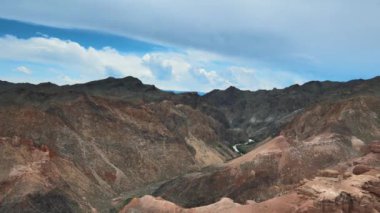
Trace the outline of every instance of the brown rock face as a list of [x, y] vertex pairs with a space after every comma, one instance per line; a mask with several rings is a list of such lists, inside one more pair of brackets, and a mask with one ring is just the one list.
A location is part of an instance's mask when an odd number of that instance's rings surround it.
[[369, 146], [371, 152], [378, 153], [380, 153], [380, 141], [373, 141]]
[[[190, 208], [183, 208], [175, 204], [160, 198], [155, 198], [151, 196], [145, 196], [141, 198], [135, 198], [120, 211], [123, 212], [153, 212], [157, 211], [162, 212], [208, 212], [210, 213], [223, 212], [313, 212], [317, 213], [321, 212], [376, 212], [380, 210], [380, 163], [378, 162], [375, 168], [371, 169], [364, 174], [352, 175], [348, 175], [344, 178], [328, 177], [316, 177], [309, 180], [305, 180], [299, 185], [286, 191], [286, 193], [258, 203], [248, 199], [244, 204], [235, 203], [233, 200], [224, 198], [212, 204]], [[347, 175], [353, 168], [344, 162], [344, 166], [334, 167], [340, 169]], [[333, 168], [328, 168], [318, 174], [326, 174], [335, 176], [338, 172]], [[359, 158], [373, 158], [373, 152]], [[380, 157], [376, 152], [377, 157]]]
[[[352, 212], [377, 212], [380, 207], [378, 200], [379, 198], [378, 190], [380, 182], [379, 178], [372, 175], [358, 175], [345, 180], [337, 180], [333, 178], [319, 177], [307, 182], [294, 190], [289, 191], [287, 194], [276, 197], [259, 203], [248, 201], [244, 204], [234, 203], [232, 200], [224, 198], [214, 204], [186, 209], [167, 201], [149, 196], [134, 199], [119, 212], [190, 212], [194, 213], [201, 212], [205, 213], [230, 212], [298, 212], [343, 212], [347, 213]], [[375, 174], [379, 171], [373, 171]]]
[[366, 165], [358, 165], [354, 167], [352, 172], [354, 173], [352, 174], [359, 175], [360, 175], [367, 172], [371, 170], [371, 167], [370, 167]]
[[[366, 81], [360, 80], [355, 80], [345, 83], [340, 83], [327, 81], [323, 82], [309, 82], [303, 85], [294, 85], [281, 90], [274, 90], [268, 91], [260, 90], [256, 92], [242, 91], [236, 88], [232, 87], [225, 90], [215, 90], [201, 97], [201, 110], [206, 112], [217, 120], [223, 121], [229, 125], [235, 134], [231, 141], [235, 141], [241, 143], [241, 141], [246, 141], [247, 137], [252, 138], [256, 141], [261, 141], [268, 138], [277, 136], [285, 126], [304, 110], [319, 103], [327, 103], [359, 96], [380, 96], [380, 77]], [[315, 118], [306, 124], [307, 128], [313, 129], [313, 123], [318, 124], [328, 120]]]
[[[202, 97], [194, 93], [176, 94], [162, 91], [151, 85], [145, 85], [136, 78], [129, 77], [121, 79], [110, 78], [89, 83], [62, 87], [48, 83], [36, 85], [0, 82], [0, 212], [99, 212], [140, 210], [154, 212], [158, 209], [174, 211], [205, 212], [255, 212], [331, 211], [364, 211], [377, 209], [379, 152], [376, 140], [380, 139], [379, 121], [380, 111], [380, 78], [343, 83], [327, 82], [313, 82], [280, 90], [250, 92], [231, 88], [224, 91], [213, 91]], [[257, 142], [244, 145], [247, 154], [240, 156], [230, 148], [236, 142], [246, 141], [250, 138]], [[369, 166], [370, 170], [359, 175], [352, 175], [352, 164]], [[152, 193], [170, 201], [148, 196], [137, 199], [131, 199]], [[325, 170], [324, 177], [314, 178], [320, 170]], [[184, 210], [181, 206], [194, 208]], [[306, 179], [301, 187], [300, 181]], [[365, 189], [363, 195], [358, 192]]]
[[341, 174], [338, 171], [329, 169], [324, 169], [326, 170], [322, 170], [318, 172], [318, 175], [324, 177], [339, 178], [337, 177]]
[[[211, 170], [199, 173], [186, 175], [170, 181], [161, 186], [153, 195], [159, 196], [185, 207], [192, 207], [209, 204], [218, 201], [221, 197], [226, 196], [238, 202], [243, 203], [247, 200], [263, 201], [283, 193], [295, 187], [302, 179], [322, 176], [326, 178], [343, 178], [344, 170], [338, 166], [339, 170], [327, 168], [336, 165], [349, 164], [350, 160], [365, 154], [357, 147], [363, 147], [375, 138], [380, 138], [380, 126], [377, 115], [380, 115], [380, 98], [359, 97], [342, 101], [317, 105], [305, 111], [297, 117], [283, 130], [282, 135], [275, 138], [256, 148], [252, 151], [242, 156]], [[372, 152], [365, 157], [359, 158], [354, 161], [363, 163], [365, 165], [371, 164], [379, 167], [378, 155]], [[354, 169], [354, 174], [363, 174], [358, 168], [364, 168], [364, 165]], [[369, 166], [365, 166], [365, 172], [370, 170]]]
[[94, 208], [101, 212], [108, 211], [112, 208], [111, 199], [124, 192], [135, 190], [137, 194], [139, 189], [173, 177], [211, 165], [223, 163], [237, 155], [223, 141], [225, 129], [220, 123], [187, 105], [176, 103], [170, 100], [162, 100], [172, 95], [142, 84], [133, 79], [109, 80], [64, 88], [52, 85], [20, 86], [0, 94], [0, 137], [5, 138], [0, 143], [0, 185], [0, 203], [6, 210], [27, 198], [32, 204], [46, 198], [67, 198], [67, 205], [76, 204], [74, 209], [90, 210]]

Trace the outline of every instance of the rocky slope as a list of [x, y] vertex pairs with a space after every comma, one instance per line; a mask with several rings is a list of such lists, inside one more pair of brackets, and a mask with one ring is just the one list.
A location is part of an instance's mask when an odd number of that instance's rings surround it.
[[[369, 143], [380, 138], [380, 100], [380, 78], [353, 81], [345, 83], [329, 82], [313, 82], [280, 90], [249, 92], [232, 88], [222, 91], [213, 91], [203, 96], [192, 93], [176, 94], [162, 91], [151, 85], [145, 85], [136, 78], [128, 77], [121, 79], [110, 78], [98, 81], [69, 86], [59, 86], [49, 83], [36, 85], [26, 84], [16, 84], [0, 81], [0, 212], [79, 212], [106, 212], [119, 210], [128, 211], [129, 207], [122, 208], [131, 198], [151, 194], [175, 202], [162, 201], [167, 205], [184, 210], [179, 205], [190, 208], [208, 204], [212, 206], [199, 208], [206, 212], [212, 209], [222, 209], [230, 206], [245, 207], [235, 202], [243, 203], [247, 200], [264, 201], [286, 193], [295, 193], [294, 188], [298, 187], [304, 178], [313, 178], [323, 169], [341, 165], [340, 170], [353, 159], [368, 154]], [[235, 143], [247, 140], [251, 138], [258, 142], [246, 147], [247, 154], [239, 157], [230, 147]], [[145, 202], [155, 203], [157, 199], [149, 196], [141, 200], [132, 200], [136, 207]], [[355, 170], [363, 170], [367, 164], [376, 167], [378, 162], [369, 157], [370, 162]], [[214, 204], [224, 197], [230, 197], [233, 201], [226, 199]], [[152, 209], [161, 207], [151, 204]]]
[[222, 123], [226, 124], [233, 133], [234, 137], [229, 140], [234, 143], [241, 142], [245, 142], [247, 138], [251, 138], [258, 142], [277, 136], [283, 127], [306, 108], [310, 107], [317, 103], [324, 102], [335, 101], [358, 96], [380, 96], [380, 77], [367, 80], [355, 80], [344, 83], [332, 82], [328, 81], [322, 82], [315, 81], [309, 82], [303, 85], [294, 85], [284, 89], [276, 89], [268, 91], [264, 90], [260, 90], [255, 92], [247, 91], [242, 91], [234, 87], [231, 87], [225, 90], [214, 90], [202, 97], [199, 106], [202, 111], [206, 112]]
[[186, 207], [193, 207], [213, 203], [224, 197], [228, 197], [238, 202], [243, 203], [247, 200], [263, 201], [286, 192], [293, 188], [305, 178], [312, 178], [321, 170], [342, 163], [347, 162], [351, 159], [365, 154], [367, 145], [373, 141], [380, 138], [380, 97], [356, 97], [345, 100], [315, 105], [307, 109], [284, 128], [280, 135], [242, 156], [224, 164], [205, 171], [187, 174], [172, 180], [162, 185], [154, 194]]
[[[96, 208], [100, 211], [108, 211], [111, 206], [111, 199], [123, 192], [133, 190], [151, 183], [159, 182], [187, 172], [197, 170], [208, 165], [221, 163], [235, 156], [232, 150], [223, 143], [221, 137], [224, 127], [213, 119], [186, 105], [173, 103], [169, 100], [159, 100], [161, 96], [171, 95], [141, 84], [137, 79], [128, 78], [119, 80], [108, 79], [94, 84], [100, 87], [92, 88], [94, 83], [69, 87], [58, 87], [52, 84], [30, 85], [15, 85], [0, 94], [0, 136], [5, 139], [0, 144], [0, 149], [4, 152], [1, 156], [0, 184], [6, 186], [0, 193], [1, 211], [20, 202], [28, 203], [30, 208], [43, 197], [62, 199], [73, 200], [82, 209]], [[47, 157], [43, 152], [37, 152], [41, 146], [50, 151]], [[27, 185], [33, 189], [21, 193], [23, 185]], [[48, 208], [50, 204], [41, 204], [43, 208]], [[27, 147], [22, 146], [24, 140], [28, 143]]]
[[230, 199], [224, 198], [217, 202], [209, 205], [187, 209], [178, 206], [171, 202], [149, 196], [145, 196], [139, 199], [132, 200], [128, 205], [123, 208], [121, 212], [193, 212], [191, 213], [201, 212], [205, 213], [208, 212], [212, 213], [221, 212], [283, 212], [287, 213], [298, 212], [378, 212], [380, 209], [380, 205], [378, 197], [379, 183], [379, 177], [373, 173], [378, 174], [379, 170], [371, 170], [368, 174], [355, 176], [342, 180], [335, 178], [317, 177], [285, 195], [284, 195], [258, 203], [254, 201], [248, 201], [244, 204], [235, 203]]
[[187, 209], [165, 200], [148, 196], [131, 200], [129, 204], [124, 207], [121, 212], [190, 212], [194, 213], [199, 212], [207, 213], [222, 212], [323, 212], [380, 212], [380, 142], [373, 142], [368, 147], [367, 154], [362, 157], [353, 159], [330, 169], [323, 170], [315, 177], [310, 180], [306, 179], [302, 181], [293, 189], [288, 190], [286, 193], [259, 203], [253, 200], [248, 200], [243, 204], [236, 203], [232, 200], [228, 198], [222, 198], [218, 202], [205, 206], [196, 207]]

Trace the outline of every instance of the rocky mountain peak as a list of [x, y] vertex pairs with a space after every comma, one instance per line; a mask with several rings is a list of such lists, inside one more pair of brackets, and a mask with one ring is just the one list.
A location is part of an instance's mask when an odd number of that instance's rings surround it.
[[229, 92], [235, 92], [242, 91], [234, 86], [231, 86], [229, 87], [224, 91]]
[[47, 87], [45, 88], [51, 87], [55, 87], [59, 86], [55, 84], [50, 82], [44, 82], [39, 84], [36, 86], [41, 87]]

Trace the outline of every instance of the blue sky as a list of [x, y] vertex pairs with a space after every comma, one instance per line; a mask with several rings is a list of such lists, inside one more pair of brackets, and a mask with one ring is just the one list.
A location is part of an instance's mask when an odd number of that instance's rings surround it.
[[234, 1], [220, 0], [189, 1], [113, 0], [106, 1], [96, 0], [67, 1], [27, 0], [0, 0], [0, 79], [15, 82], [28, 82], [37, 83], [49, 81], [59, 84], [72, 84], [105, 78], [109, 76], [120, 77], [131, 75], [139, 78], [145, 83], [154, 84], [163, 89], [186, 91], [207, 91], [217, 88], [222, 89], [232, 85], [242, 89], [250, 90], [280, 88], [296, 83], [300, 84], [310, 80], [326, 80], [343, 81], [359, 78], [370, 78], [380, 74], [380, 12], [380, 2], [376, 0], [356, 1], [352, 0], [306, 1], [298, 0], [280, 1], [238, 0]]

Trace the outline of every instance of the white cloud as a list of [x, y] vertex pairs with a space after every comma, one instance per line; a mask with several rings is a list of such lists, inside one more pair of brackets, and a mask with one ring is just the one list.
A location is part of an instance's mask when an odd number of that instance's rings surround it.
[[215, 71], [208, 71], [203, 68], [199, 68], [201, 69], [196, 69], [196, 70], [199, 74], [204, 76], [211, 82], [215, 82], [219, 77]]
[[61, 75], [62, 80], [66, 83], [69, 84], [76, 84], [81, 83], [79, 80], [73, 79], [70, 77], [66, 75]]
[[258, 89], [263, 89], [282, 88], [294, 84], [301, 84], [306, 82], [307, 80], [297, 75], [290, 72], [279, 71], [275, 71], [267, 69], [258, 70], [250, 68], [244, 67], [236, 67], [234, 66], [229, 68], [229, 70], [231, 73], [231, 80], [236, 83], [239, 83], [240, 88], [245, 89], [257, 90]]
[[[59, 27], [89, 29], [147, 40], [173, 44], [180, 47], [184, 46], [203, 49], [224, 54], [244, 56], [248, 58], [255, 58], [278, 63], [290, 61], [294, 63], [312, 58], [323, 61], [335, 61], [343, 58], [342, 63], [354, 59], [365, 63], [370, 55], [376, 62], [379, 56], [380, 16], [379, 10], [380, 4], [378, 0], [355, 1], [349, 0], [325, 0], [319, 1], [291, 0], [287, 1], [279, 0], [233, 0], [204, 0], [200, 1], [178, 0], [174, 3], [170, 0], [153, 1], [149, 0], [130, 1], [120, 0], [81, 0], [66, 0], [61, 2], [41, 0], [1, 0], [0, 17]], [[309, 58], [293, 57], [298, 55], [309, 55]]]
[[[223, 89], [232, 85], [243, 89], [252, 90], [263, 89], [282, 88], [296, 83], [301, 84], [307, 80], [294, 73], [280, 70], [273, 70], [265, 68], [253, 68], [247, 65], [241, 65], [241, 61], [216, 54], [202, 51], [191, 50], [187, 50], [182, 52], [160, 52], [150, 53], [143, 56], [144, 64], [149, 66], [156, 78], [154, 83], [164, 89], [185, 90], [209, 91], [213, 89]], [[211, 68], [221, 62], [225, 64], [216, 68]], [[231, 64], [240, 64], [238, 65], [229, 65]]]
[[49, 66], [59, 66], [68, 70], [74, 70], [78, 72], [77, 75], [81, 76], [81, 79], [86, 80], [105, 77], [109, 71], [113, 72], [114, 71], [124, 75], [132, 75], [139, 78], [148, 79], [152, 77], [152, 73], [149, 69], [142, 65], [142, 59], [138, 56], [119, 53], [117, 50], [107, 47], [99, 50], [91, 47], [86, 48], [75, 42], [66, 40], [62, 40], [55, 38], [34, 37], [27, 39], [22, 39], [12, 36], [6, 36], [4, 37], [0, 37], [0, 49], [3, 49], [0, 53], [0, 59], [9, 60], [23, 61], [35, 63], [40, 63]]
[[[144, 55], [143, 57], [144, 63], [152, 68], [152, 70], [156, 71], [156, 77], [160, 77], [165, 78], [169, 77], [172, 79], [170, 80], [179, 81], [183, 80], [188, 77], [187, 75], [191, 66], [187, 60], [185, 59], [185, 55], [177, 53], [159, 52], [155, 52], [157, 53], [149, 53]], [[155, 66], [159, 68], [158, 70], [155, 70], [151, 65]], [[168, 76], [162, 76], [164, 75], [170, 75]], [[167, 73], [162, 73], [162, 72], [166, 72]]]
[[15, 70], [22, 73], [27, 74], [31, 74], [32, 72], [30, 69], [24, 66], [20, 66], [15, 69]]
[[231, 84], [228, 81], [222, 78], [219, 74], [225, 72], [224, 68], [217, 71], [209, 69], [213, 64], [221, 60], [228, 60], [224, 57], [215, 54], [201, 51], [189, 50], [179, 52], [154, 52], [146, 54], [143, 57], [144, 64], [150, 68], [156, 78], [154, 83], [163, 89], [184, 91], [188, 90], [207, 91], [217, 88], [224, 88]]
[[[233, 65], [236, 61], [234, 59], [202, 51], [191, 50], [179, 51], [148, 52], [144, 55], [128, 54], [122, 53], [110, 47], [98, 49], [91, 47], [86, 48], [75, 42], [56, 38], [42, 37], [35, 37], [27, 39], [22, 39], [12, 36], [0, 37], [0, 60], [9, 60], [27, 63], [39, 64], [42, 70], [38, 70], [41, 76], [47, 76], [42, 73], [47, 72], [58, 77], [50, 81], [59, 84], [71, 84], [104, 78], [110, 75], [119, 76], [133, 76], [139, 78], [145, 83], [154, 84], [162, 89], [186, 91], [209, 91], [216, 88], [221, 89], [233, 85], [243, 89], [270, 89], [274, 87], [282, 87], [305, 80], [289, 72], [253, 68], [249, 66]], [[31, 73], [30, 69], [21, 65], [17, 70], [27, 74]]]

